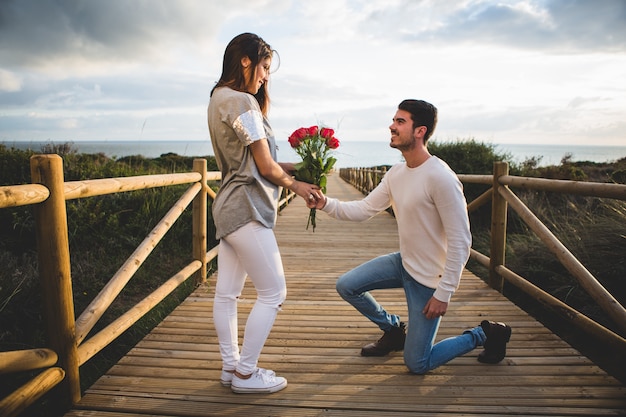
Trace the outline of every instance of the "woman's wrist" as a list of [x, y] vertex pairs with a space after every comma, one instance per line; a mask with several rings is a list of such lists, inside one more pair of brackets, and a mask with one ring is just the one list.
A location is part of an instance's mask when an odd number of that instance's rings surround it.
[[297, 194], [298, 183], [299, 182], [291, 177], [290, 176], [291, 181], [286, 187], [288, 190]]

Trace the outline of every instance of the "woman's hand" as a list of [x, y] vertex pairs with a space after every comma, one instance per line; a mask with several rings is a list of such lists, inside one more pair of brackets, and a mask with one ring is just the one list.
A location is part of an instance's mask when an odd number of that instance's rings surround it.
[[323, 194], [318, 186], [316, 185], [296, 180], [294, 185], [291, 189], [298, 195], [304, 199], [308, 208], [317, 208], [316, 206], [319, 200], [324, 198]]

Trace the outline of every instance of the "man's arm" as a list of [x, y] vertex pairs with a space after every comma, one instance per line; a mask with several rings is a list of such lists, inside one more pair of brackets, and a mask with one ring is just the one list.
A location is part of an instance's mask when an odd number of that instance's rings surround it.
[[321, 209], [332, 217], [341, 220], [364, 221], [372, 217], [382, 211], [388, 208], [391, 204], [391, 200], [388, 188], [384, 178], [381, 183], [364, 198], [360, 200], [355, 200], [347, 202], [342, 202], [337, 199], [325, 196], [319, 200], [316, 207]]
[[434, 295], [439, 301], [449, 301], [450, 296], [455, 292], [458, 287], [462, 271], [469, 257], [471, 245], [471, 234], [466, 202], [460, 181], [454, 176], [445, 183], [438, 186], [435, 196], [435, 203], [443, 225], [447, 243], [446, 259], [442, 278]]

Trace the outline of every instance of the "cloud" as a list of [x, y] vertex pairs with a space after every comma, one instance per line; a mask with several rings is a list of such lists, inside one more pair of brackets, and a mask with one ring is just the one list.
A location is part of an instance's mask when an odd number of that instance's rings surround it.
[[256, 2], [252, 5], [246, 0], [230, 0], [227, 7], [216, 1], [178, 0], [116, 0], [94, 1], [58, 0], [3, 0], [0, 4], [0, 52], [3, 57], [3, 66], [47, 67], [64, 63], [121, 63], [131, 61], [151, 60], [156, 62], [172, 58], [172, 50], [188, 44], [193, 48], [215, 39], [222, 22], [245, 11], [249, 12], [265, 6], [267, 1]]
[[595, 103], [605, 101], [607, 101], [607, 99], [600, 97], [582, 97], [578, 96], [573, 99], [572, 99], [568, 105], [568, 107], [573, 108], [578, 108], [587, 104]]
[[36, 108], [40, 111], [64, 111], [68, 113], [78, 112], [83, 113], [90, 112], [125, 111], [150, 111], [156, 108], [169, 108], [184, 107], [192, 103], [205, 103], [208, 95], [208, 87], [204, 89], [198, 87], [208, 84], [207, 80], [190, 77], [186, 79], [180, 77], [174, 82], [170, 82], [167, 76], [143, 78], [139, 75], [130, 75], [124, 78], [114, 77], [102, 77], [56, 80], [52, 79], [44, 83], [39, 83], [29, 78], [21, 90], [8, 93], [0, 94], [0, 105], [4, 111], [18, 111], [25, 108]]
[[369, 38], [402, 36], [405, 40], [417, 43], [433, 42], [443, 45], [454, 43], [493, 45], [504, 47], [573, 53], [588, 51], [614, 51], [623, 52], [626, 45], [626, 2], [609, 0], [583, 1], [561, 0], [531, 1], [495, 1], [481, 0], [437, 2], [404, 0], [391, 7], [381, 5], [369, 11], [369, 16], [361, 23], [361, 29], [368, 30]]
[[258, 33], [280, 52], [281, 67], [271, 80], [272, 107], [270, 115], [275, 134], [286, 136], [297, 126], [322, 123], [338, 128], [343, 140], [387, 140], [389, 123], [398, 102], [405, 98], [422, 98], [433, 102], [440, 110], [441, 118], [437, 133], [444, 136], [526, 141], [528, 137], [570, 143], [582, 135], [605, 136], [604, 141], [623, 140], [623, 109], [626, 104], [626, 30], [624, 1], [524, 0], [319, 0], [308, 2], [292, 0], [230, 0], [226, 2], [211, 0], [0, 0], [0, 140], [72, 139], [207, 139], [206, 106], [210, 89], [219, 76], [224, 48], [233, 35], [246, 31]]
[[16, 92], [21, 90], [22, 86], [22, 82], [21, 77], [14, 73], [0, 68], [0, 92]]

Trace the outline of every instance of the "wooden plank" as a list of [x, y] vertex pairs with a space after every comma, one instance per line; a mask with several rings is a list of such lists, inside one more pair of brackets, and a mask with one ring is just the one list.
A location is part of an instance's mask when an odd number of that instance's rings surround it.
[[[137, 397], [129, 395], [96, 394], [86, 397], [81, 401], [83, 408], [110, 410], [122, 410], [126, 412], [139, 413], [145, 410], [155, 411], [164, 416], [251, 415], [289, 416], [310, 415], [343, 415], [350, 416], [377, 415], [393, 416], [402, 415], [443, 415], [505, 415], [504, 411], [509, 415], [559, 415], [584, 416], [619, 415], [619, 408], [582, 407], [568, 401], [557, 401], [558, 408], [536, 404], [531, 397], [522, 405], [505, 405], [505, 399], [496, 396], [492, 402], [477, 398], [470, 404], [460, 403], [453, 397], [443, 404], [399, 402], [395, 398], [385, 402], [385, 407], [381, 407], [380, 402], [372, 404], [363, 404], [358, 401], [351, 401], [349, 396], [334, 399], [322, 398], [318, 395], [310, 396], [303, 393], [298, 401], [292, 402], [281, 399], [281, 395], [267, 396], [249, 395], [245, 397], [230, 393], [227, 404], [222, 397], [216, 397], [214, 401], [190, 394], [182, 398], [165, 394], [157, 398], [153, 396]], [[325, 403], [329, 406], [325, 409], [319, 409], [319, 402]], [[344, 414], [334, 414], [341, 410]], [[265, 411], [269, 414], [256, 414]], [[374, 394], [369, 397], [379, 397]], [[111, 402], [111, 395], [115, 401]]]
[[[505, 382], [510, 385], [502, 386], [493, 381], [489, 383], [464, 385], [460, 383], [450, 383], [454, 380], [450, 376], [444, 385], [441, 380], [430, 381], [431, 377], [423, 378], [423, 383], [415, 386], [411, 383], [416, 379], [414, 375], [401, 374], [394, 378], [347, 374], [341, 376], [341, 385], [335, 381], [328, 381], [323, 373], [309, 373], [290, 385], [294, 389], [280, 397], [295, 399], [301, 395], [296, 387], [306, 390], [312, 386], [317, 387], [316, 392], [323, 392], [329, 396], [339, 396], [349, 392], [352, 396], [363, 395], [362, 402], [379, 402], [381, 398], [371, 398], [371, 379], [375, 378], [381, 384], [376, 390], [377, 395], [402, 397], [406, 395], [432, 395], [431, 401], [445, 401], [445, 399], [458, 393], [459, 389], [463, 389], [463, 397], [490, 399], [493, 395], [492, 388], [498, 387], [499, 396], [506, 396], [508, 400], [525, 401], [528, 397], [540, 402], [557, 398], [565, 398], [584, 401], [586, 397], [593, 397], [597, 403], [605, 400], [610, 403], [615, 393], [625, 394], [625, 387], [617, 389], [613, 386], [594, 385], [589, 387], [573, 384], [561, 386], [542, 395], [538, 396], [536, 386], [510, 386], [511, 381], [505, 377], [497, 378], [500, 383]], [[108, 391], [127, 394], [140, 395], [148, 393], [158, 395], [167, 386], [167, 392], [171, 395], [186, 395], [194, 390], [210, 389], [214, 390], [213, 395], [221, 395], [218, 381], [182, 380], [177, 384], [173, 382], [165, 384], [162, 378], [136, 378], [118, 377], [101, 384], [91, 392], [103, 392]], [[220, 377], [217, 371], [206, 374], [208, 376]], [[464, 379], [465, 384], [472, 379], [468, 377]], [[295, 372], [284, 374], [292, 377]]]
[[[277, 318], [258, 364], [275, 370], [290, 381], [286, 390], [270, 395], [236, 395], [219, 384], [221, 363], [212, 316], [214, 276], [195, 291], [156, 328], [90, 388], [78, 405], [67, 417], [93, 416], [115, 417], [144, 416], [228, 416], [232, 415], [373, 417], [438, 416], [444, 415], [465, 416], [504, 415], [551, 416], [626, 415], [626, 387], [601, 369], [477, 277], [466, 271], [440, 328], [438, 339], [455, 335], [487, 318], [507, 321], [514, 328], [504, 361], [496, 366], [477, 363], [479, 348], [423, 376], [409, 374], [400, 351], [383, 358], [366, 358], [359, 355], [361, 346], [380, 337], [380, 331], [338, 296], [335, 289], [335, 280], [344, 272], [375, 256], [397, 250], [397, 234], [394, 217], [384, 213], [360, 224], [336, 221], [319, 212], [316, 233], [305, 230], [307, 210], [302, 201], [296, 200], [280, 215], [276, 231], [288, 281], [288, 296]], [[375, 296], [388, 308], [406, 318], [406, 306], [403, 290], [376, 291]], [[240, 336], [255, 299], [255, 290], [247, 284], [239, 302]], [[328, 190], [342, 199], [360, 198], [360, 194], [332, 175]]]

